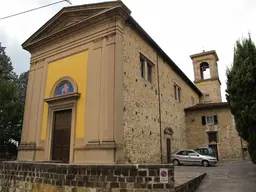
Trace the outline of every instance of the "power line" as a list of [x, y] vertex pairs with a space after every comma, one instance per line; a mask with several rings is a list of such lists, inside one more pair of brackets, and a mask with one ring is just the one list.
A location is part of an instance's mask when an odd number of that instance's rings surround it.
[[26, 13], [37, 10], [43, 8], [51, 6], [62, 2], [66, 2], [70, 4], [71, 4], [70, 0], [63, 0], [53, 3], [42, 6], [32, 9], [22, 12], [7, 16], [0, 18], [0, 20], [6, 19], [12, 17]]

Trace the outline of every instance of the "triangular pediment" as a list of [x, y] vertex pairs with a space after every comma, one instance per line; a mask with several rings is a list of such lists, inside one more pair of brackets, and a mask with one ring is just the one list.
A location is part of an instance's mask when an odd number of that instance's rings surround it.
[[79, 16], [69, 16], [69, 14], [65, 14], [62, 16], [51, 24], [51, 25], [44, 30], [43, 30], [41, 34], [36, 37], [40, 37], [38, 38], [45, 36], [46, 36], [50, 34], [55, 32], [72, 25], [86, 18], [86, 16], [83, 17]]
[[73, 25], [85, 19], [98, 13], [103, 10], [97, 10], [97, 12], [90, 10], [83, 10], [83, 11], [69, 12], [65, 12], [63, 13], [57, 18], [48, 26], [41, 31], [36, 37], [37, 38], [42, 38], [50, 35], [61, 30]]
[[37, 31], [26, 41], [22, 44], [23, 48], [25, 48], [30, 45], [34, 42], [39, 41], [44, 38], [70, 27], [76, 25], [85, 20], [96, 15], [98, 15], [105, 12], [118, 6], [120, 6], [123, 8], [130, 14], [130, 10], [120, 1], [113, 1], [109, 2], [99, 3], [93, 4], [89, 4], [77, 6], [74, 6], [66, 7], [61, 10], [47, 22]]

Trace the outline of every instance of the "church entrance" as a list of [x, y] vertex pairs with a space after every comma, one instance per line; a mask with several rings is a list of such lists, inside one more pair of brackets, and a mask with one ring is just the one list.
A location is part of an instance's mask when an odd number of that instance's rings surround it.
[[64, 163], [69, 163], [70, 147], [71, 124], [72, 115], [72, 111], [71, 109], [69, 110], [58, 111], [54, 112], [53, 131], [52, 153], [52, 160], [62, 161]]

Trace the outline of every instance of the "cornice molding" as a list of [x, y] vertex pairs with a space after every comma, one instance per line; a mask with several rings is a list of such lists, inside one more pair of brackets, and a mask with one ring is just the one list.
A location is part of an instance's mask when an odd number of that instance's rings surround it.
[[72, 100], [76, 100], [80, 98], [80, 93], [79, 93], [75, 92], [77, 93], [72, 93], [64, 95], [56, 96], [57, 97], [46, 98], [44, 101], [48, 103], [49, 104], [50, 104], [62, 101]]
[[199, 80], [194, 81], [195, 84], [202, 83], [200, 82], [214, 81], [216, 80], [219, 81], [219, 82], [221, 86], [221, 82], [219, 78], [220, 77], [211, 77], [213, 78]]
[[37, 147], [35, 143], [31, 144], [33, 143], [29, 144], [22, 143], [24, 144], [20, 144], [18, 148], [18, 150], [43, 150], [45, 149], [41, 147]]

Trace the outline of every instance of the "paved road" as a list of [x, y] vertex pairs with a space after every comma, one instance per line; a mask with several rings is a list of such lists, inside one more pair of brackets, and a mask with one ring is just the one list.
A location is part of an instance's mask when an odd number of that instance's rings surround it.
[[180, 174], [184, 171], [184, 174], [192, 173], [190, 174], [201, 173], [208, 173], [198, 188], [196, 192], [256, 192], [256, 166], [249, 161], [241, 161], [239, 162], [230, 162], [220, 163], [216, 166], [212, 167], [207, 167], [207, 168], [199, 166], [181, 166], [175, 167], [175, 172]]

